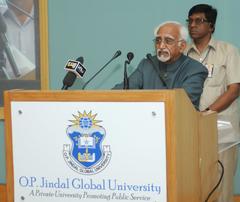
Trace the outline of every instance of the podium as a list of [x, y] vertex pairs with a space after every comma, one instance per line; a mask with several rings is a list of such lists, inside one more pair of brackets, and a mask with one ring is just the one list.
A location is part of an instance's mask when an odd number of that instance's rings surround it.
[[[55, 201], [75, 201], [80, 199], [86, 201], [145, 201], [168, 202], [203, 202], [216, 184], [218, 180], [217, 153], [217, 127], [216, 114], [204, 114], [197, 112], [184, 91], [180, 89], [174, 90], [130, 90], [124, 91], [120, 90], [92, 91], [24, 91], [18, 90], [5, 92], [4, 101], [5, 130], [7, 162], [7, 202], [25, 201], [38, 202], [50, 200]], [[213, 195], [208, 201], [212, 201], [217, 195]]]

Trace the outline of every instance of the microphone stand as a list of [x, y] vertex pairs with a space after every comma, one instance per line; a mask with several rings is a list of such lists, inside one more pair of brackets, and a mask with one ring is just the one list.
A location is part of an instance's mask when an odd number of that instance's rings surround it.
[[129, 89], [129, 79], [127, 73], [127, 64], [130, 64], [131, 60], [133, 59], [134, 55], [132, 52], [128, 52], [127, 57], [128, 60], [125, 61], [124, 66], [124, 78], [123, 85], [123, 89]]
[[124, 64], [124, 80], [123, 85], [124, 83], [123, 88], [124, 89], [129, 89], [129, 81], [127, 73], [127, 64], [129, 64], [129, 61], [126, 60]]

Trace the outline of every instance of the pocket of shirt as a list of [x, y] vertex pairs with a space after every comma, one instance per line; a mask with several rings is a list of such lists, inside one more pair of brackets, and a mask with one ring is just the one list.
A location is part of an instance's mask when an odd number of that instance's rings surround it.
[[209, 72], [208, 76], [205, 82], [204, 87], [210, 86], [211, 87], [218, 87], [216, 86], [222, 87], [220, 86], [224, 87], [226, 84], [226, 69], [224, 65], [212, 64], [208, 64], [206, 65]]

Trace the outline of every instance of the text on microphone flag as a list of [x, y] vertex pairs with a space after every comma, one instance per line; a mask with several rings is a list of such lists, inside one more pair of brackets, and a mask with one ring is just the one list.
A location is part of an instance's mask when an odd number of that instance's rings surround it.
[[76, 77], [83, 77], [84, 73], [85, 75], [86, 69], [81, 62], [73, 60], [68, 60], [68, 61], [64, 68], [65, 70], [73, 72], [78, 76]]

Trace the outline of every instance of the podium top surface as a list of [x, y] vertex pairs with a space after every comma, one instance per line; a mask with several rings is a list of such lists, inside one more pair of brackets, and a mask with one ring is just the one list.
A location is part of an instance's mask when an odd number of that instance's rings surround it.
[[189, 100], [188, 97], [183, 89], [174, 89], [172, 90], [83, 90], [72, 90], [68, 91], [54, 90], [53, 91], [47, 90], [15, 90], [5, 91], [4, 96], [8, 99], [12, 101], [71, 101], [90, 101], [88, 100], [97, 101], [127, 101], [125, 100], [132, 101], [164, 101], [177, 96], [181, 96], [185, 98], [183, 99]]

